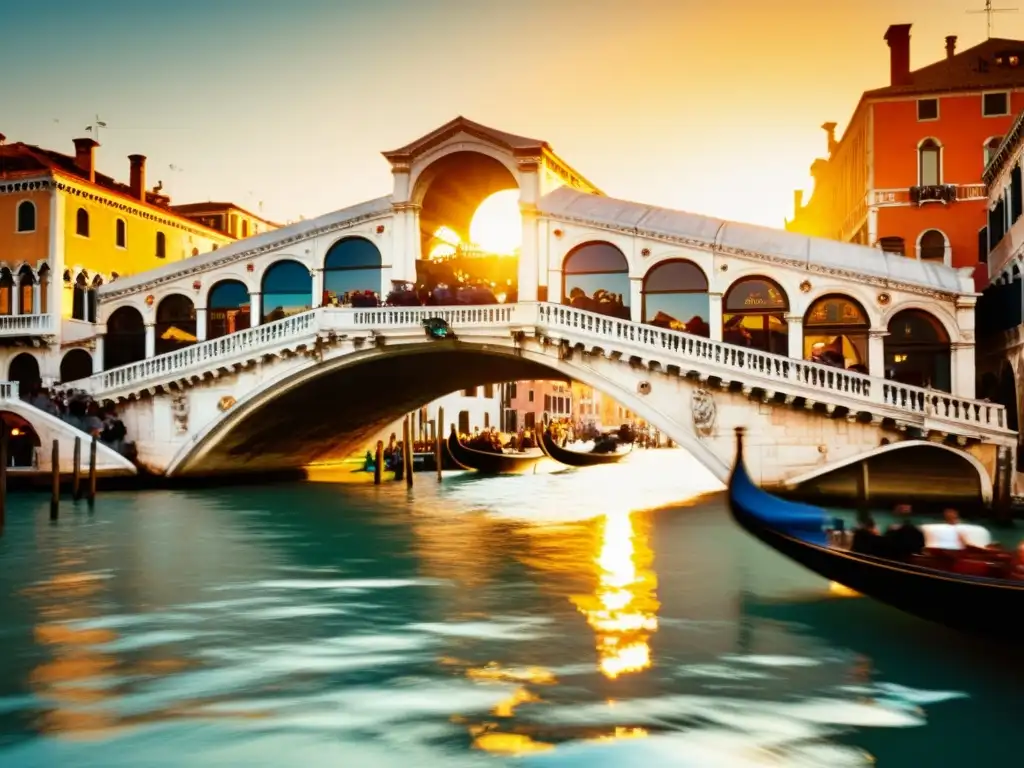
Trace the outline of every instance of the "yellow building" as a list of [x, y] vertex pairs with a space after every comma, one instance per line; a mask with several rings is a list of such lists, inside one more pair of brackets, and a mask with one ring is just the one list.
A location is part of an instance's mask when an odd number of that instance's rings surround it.
[[147, 188], [145, 156], [133, 154], [126, 159], [129, 181], [127, 185], [97, 171], [95, 164], [96, 142], [91, 139], [74, 139], [74, 155], [22, 143], [7, 143], [0, 133], [0, 379], [18, 381], [23, 385], [73, 380], [91, 374], [96, 334], [94, 289], [105, 282], [212, 250], [237, 238], [226, 229], [214, 228], [171, 206], [169, 197], [161, 193], [162, 183]]

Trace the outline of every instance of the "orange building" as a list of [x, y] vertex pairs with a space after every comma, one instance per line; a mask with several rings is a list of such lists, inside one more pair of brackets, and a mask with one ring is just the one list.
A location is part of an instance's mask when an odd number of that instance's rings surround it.
[[[1024, 41], [993, 38], [957, 54], [955, 36], [945, 37], [945, 58], [915, 71], [910, 69], [910, 24], [891, 25], [884, 36], [890, 49], [890, 85], [864, 92], [840, 141], [835, 139], [835, 122], [822, 125], [828, 135], [828, 157], [813, 162], [814, 193], [804, 206], [801, 191], [795, 192], [795, 217], [785, 225], [789, 231], [875, 246], [913, 258], [932, 260], [956, 267], [975, 267], [988, 249], [982, 241], [987, 214], [986, 190], [981, 175], [1018, 112], [1024, 109]], [[980, 287], [988, 281], [984, 267], [974, 274]]]

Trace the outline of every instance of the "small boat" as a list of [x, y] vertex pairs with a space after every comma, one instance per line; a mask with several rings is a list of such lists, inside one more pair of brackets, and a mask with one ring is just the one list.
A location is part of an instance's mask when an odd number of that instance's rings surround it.
[[554, 460], [566, 465], [574, 467], [581, 467], [619, 463], [630, 451], [603, 453], [572, 451], [558, 445], [556, 440], [550, 433], [550, 429], [540, 429], [540, 447], [545, 454]]
[[[910, 614], [952, 628], [1005, 640], [1019, 638], [1019, 632], [1013, 618], [1024, 611], [1024, 582], [985, 575], [970, 575], [914, 562], [905, 562], [830, 547], [825, 529], [827, 516], [824, 510], [810, 505], [780, 499], [758, 488], [748, 475], [743, 458], [743, 428], [737, 430], [736, 462], [729, 482], [728, 497], [733, 517], [742, 528], [775, 550], [825, 578]], [[925, 558], [917, 558], [923, 563], [930, 562]]]
[[470, 448], [462, 444], [453, 425], [447, 444], [448, 452], [457, 465], [465, 469], [471, 469], [488, 474], [523, 474], [533, 472], [537, 464], [545, 460], [546, 456], [542, 453], [528, 454], [492, 453]]

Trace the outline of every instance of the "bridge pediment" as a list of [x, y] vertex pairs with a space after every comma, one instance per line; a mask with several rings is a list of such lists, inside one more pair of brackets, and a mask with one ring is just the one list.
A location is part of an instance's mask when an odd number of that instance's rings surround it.
[[515, 154], [537, 154], [550, 147], [546, 141], [520, 136], [491, 128], [459, 116], [436, 129], [400, 148], [382, 153], [393, 166], [408, 166], [418, 159], [431, 154], [438, 148], [450, 144], [464, 142], [468, 140], [483, 142], [505, 152]]

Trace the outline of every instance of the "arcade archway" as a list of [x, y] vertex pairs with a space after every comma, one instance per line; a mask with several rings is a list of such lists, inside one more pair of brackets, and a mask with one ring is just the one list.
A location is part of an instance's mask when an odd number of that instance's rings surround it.
[[104, 348], [103, 369], [108, 370], [145, 359], [145, 327], [143, 317], [138, 310], [130, 306], [122, 306], [113, 312], [108, 319]]
[[32, 468], [37, 466], [37, 452], [41, 445], [40, 438], [30, 423], [19, 415], [9, 411], [0, 411], [0, 428], [8, 430], [8, 454], [11, 468]]
[[949, 337], [941, 322], [933, 315], [922, 310], [910, 309], [897, 312], [888, 323], [889, 334], [884, 341], [886, 377], [905, 384], [936, 389], [947, 392], [951, 391], [951, 347]]

